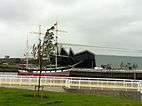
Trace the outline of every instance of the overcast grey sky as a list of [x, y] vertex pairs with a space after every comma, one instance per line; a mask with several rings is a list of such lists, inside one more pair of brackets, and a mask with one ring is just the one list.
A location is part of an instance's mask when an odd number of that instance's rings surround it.
[[[69, 32], [66, 34], [61, 34], [60, 32], [59, 40], [65, 43], [88, 44], [86, 45], [102, 46], [118, 48], [138, 49], [142, 50], [142, 16], [141, 12], [142, 8], [142, 0], [0, 0], [0, 58], [7, 54], [13, 57], [22, 57], [25, 51], [26, 45], [26, 40], [27, 32], [38, 31], [38, 25], [43, 25], [43, 32], [56, 21], [60, 24], [60, 30], [61, 28]], [[129, 55], [142, 56], [142, 53], [128, 52], [121, 52], [117, 51], [100, 49], [96, 48], [83, 48], [85, 49], [89, 49], [93, 51], [93, 52], [97, 54], [118, 55]], [[29, 36], [30, 42], [30, 46], [37, 39], [35, 35], [30, 34]], [[82, 48], [77, 48], [80, 49]]]

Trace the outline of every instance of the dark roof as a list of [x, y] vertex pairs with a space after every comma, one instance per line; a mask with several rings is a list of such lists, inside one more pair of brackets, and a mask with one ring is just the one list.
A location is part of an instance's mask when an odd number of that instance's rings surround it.
[[66, 57], [60, 57], [59, 61], [60, 60], [59, 64], [60, 62], [60, 65], [72, 65], [77, 64], [73, 67], [87, 68], [91, 68], [96, 66], [95, 58], [95, 54], [87, 50], [80, 52], [76, 54], [75, 55], [70, 47], [69, 57], [68, 54], [64, 48], [61, 49], [61, 54], [59, 55], [64, 55], [65, 56], [66, 54]]
[[70, 57], [74, 56], [74, 52], [73, 52], [72, 48], [70, 48], [69, 55]]
[[60, 55], [67, 56], [68, 56], [68, 55], [67, 51], [63, 48], [61, 48], [61, 50]]
[[84, 54], [88, 54], [95, 55], [95, 54], [87, 50], [80, 52], [75, 54], [75, 56], [81, 55]]

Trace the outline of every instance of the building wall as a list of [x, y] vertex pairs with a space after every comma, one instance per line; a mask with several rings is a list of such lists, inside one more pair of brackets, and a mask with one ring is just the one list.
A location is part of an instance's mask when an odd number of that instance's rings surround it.
[[123, 61], [123, 64], [127, 64], [128, 63], [133, 64], [137, 64], [138, 65], [138, 69], [142, 69], [142, 57], [137, 57], [123, 56], [116, 56], [102, 55], [96, 55], [96, 66], [101, 66], [103, 64], [110, 64], [114, 67], [116, 67], [120, 66], [120, 65]]

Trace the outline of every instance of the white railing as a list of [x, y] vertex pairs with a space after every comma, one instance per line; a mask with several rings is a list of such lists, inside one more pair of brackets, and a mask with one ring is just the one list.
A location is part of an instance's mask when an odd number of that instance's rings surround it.
[[[41, 85], [44, 86], [59, 86], [68, 88], [83, 89], [96, 89], [94, 88], [103, 89], [109, 89], [126, 90], [126, 91], [129, 90], [138, 91], [142, 93], [142, 81], [138, 80], [120, 79], [102, 78], [92, 78], [74, 77], [41, 77]], [[9, 86], [13, 85], [18, 86], [36, 86], [38, 85], [38, 81], [39, 77], [33, 76], [27, 76], [9, 75], [0, 75], [0, 85], [5, 85]]]

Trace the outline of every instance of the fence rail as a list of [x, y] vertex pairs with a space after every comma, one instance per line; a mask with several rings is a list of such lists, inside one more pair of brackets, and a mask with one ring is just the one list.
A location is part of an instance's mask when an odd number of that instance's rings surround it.
[[[96, 88], [105, 89], [110, 89], [125, 90], [129, 90], [138, 91], [142, 93], [142, 82], [141, 80], [137, 80], [121, 79], [102, 78], [91, 78], [73, 77], [49, 77], [45, 76], [47, 77], [41, 77], [41, 85], [44, 86], [57, 86], [69, 88], [81, 89], [83, 88], [92, 89]], [[38, 84], [38, 78], [40, 77], [32, 76], [27, 76], [9, 75], [0, 75], [0, 85], [5, 85], [10, 86], [14, 85], [19, 86], [37, 86]]]

